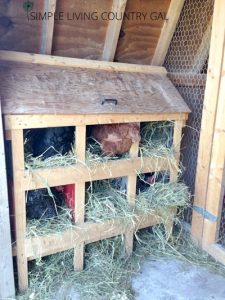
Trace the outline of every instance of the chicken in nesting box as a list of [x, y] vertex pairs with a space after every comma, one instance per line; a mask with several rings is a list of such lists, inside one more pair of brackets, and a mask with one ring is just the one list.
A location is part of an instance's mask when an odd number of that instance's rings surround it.
[[95, 126], [92, 131], [92, 136], [101, 144], [101, 148], [104, 155], [109, 155], [109, 156], [121, 154], [125, 153], [129, 151], [133, 143], [136, 143], [140, 141], [140, 128], [139, 124], [135, 123], [125, 123], [123, 124], [108, 124]]

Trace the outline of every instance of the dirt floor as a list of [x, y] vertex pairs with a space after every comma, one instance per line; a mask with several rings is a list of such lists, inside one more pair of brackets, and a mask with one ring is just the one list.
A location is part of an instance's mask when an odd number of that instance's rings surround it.
[[[143, 263], [139, 274], [133, 278], [132, 285], [137, 294], [136, 300], [213, 300], [225, 300], [225, 278], [214, 274], [202, 267], [193, 266], [177, 260], [158, 259], [156, 260], [148, 260]], [[75, 291], [61, 290], [55, 300], [67, 299], [74, 300], [79, 300], [79, 297]], [[115, 298], [108, 300], [127, 300], [126, 295], [118, 298], [115, 294]]]

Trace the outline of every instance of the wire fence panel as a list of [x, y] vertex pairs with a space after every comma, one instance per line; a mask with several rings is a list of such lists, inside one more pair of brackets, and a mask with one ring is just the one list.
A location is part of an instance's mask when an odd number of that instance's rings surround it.
[[[188, 105], [192, 112], [187, 123], [184, 133], [181, 149], [181, 160], [185, 168], [183, 175], [183, 179], [190, 189], [194, 196], [195, 181], [199, 141], [204, 96], [210, 44], [211, 30], [214, 0], [186, 0], [178, 22], [177, 27], [170, 45], [164, 64], [172, 81]], [[184, 218], [189, 224], [191, 221], [191, 209], [186, 211]]]

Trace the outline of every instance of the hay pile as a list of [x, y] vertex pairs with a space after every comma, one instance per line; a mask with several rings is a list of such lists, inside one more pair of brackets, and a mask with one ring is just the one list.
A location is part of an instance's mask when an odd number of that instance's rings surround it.
[[111, 184], [113, 182], [110, 180], [105, 180], [103, 181], [98, 181], [93, 183], [87, 192], [86, 214], [86, 220], [89, 222], [100, 222], [111, 219], [120, 219], [122, 222], [130, 224], [130, 221], [134, 220], [135, 215], [134, 210], [129, 207], [128, 202], [126, 196], [126, 190], [122, 191], [118, 190]]
[[132, 290], [131, 281], [132, 276], [138, 274], [141, 264], [145, 258], [153, 259], [162, 257], [166, 258], [179, 259], [188, 263], [207, 267], [212, 271], [225, 276], [225, 267], [212, 259], [207, 253], [203, 252], [192, 243], [189, 237], [185, 234], [181, 234], [180, 230], [174, 234], [174, 239], [169, 241], [164, 238], [164, 233], [161, 227], [156, 226], [151, 232], [147, 229], [141, 231], [138, 235], [138, 240], [135, 242], [133, 255], [128, 259], [125, 254], [123, 238], [119, 237], [91, 244], [86, 247], [85, 270], [81, 272], [73, 272], [73, 250], [53, 255], [35, 262], [30, 270], [30, 288], [26, 293], [17, 297], [18, 300], [32, 299], [39, 300], [52, 300], [63, 299], [57, 296], [60, 287], [66, 291], [72, 289], [78, 293], [81, 300], [131, 300], [135, 299], [134, 291]]
[[170, 207], [177, 207], [175, 206], [183, 207], [187, 207], [190, 202], [190, 194], [188, 188], [185, 184], [181, 183], [166, 183], [158, 182], [149, 187], [144, 191], [137, 195], [136, 204], [136, 209], [144, 214], [149, 214], [155, 209], [166, 209]]
[[72, 222], [72, 210], [66, 207], [61, 207], [57, 216], [52, 218], [47, 219], [43, 219], [37, 220], [39, 219], [33, 219], [31, 220], [27, 219], [27, 230], [26, 232], [27, 238], [30, 238], [42, 236], [50, 234], [59, 234], [64, 231], [75, 226]]

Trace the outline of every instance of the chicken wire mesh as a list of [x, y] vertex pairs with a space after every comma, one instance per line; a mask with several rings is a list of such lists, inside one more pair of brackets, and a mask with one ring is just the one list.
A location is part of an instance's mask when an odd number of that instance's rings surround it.
[[[183, 179], [194, 196], [195, 180], [199, 141], [204, 96], [210, 44], [211, 30], [214, 0], [185, 0], [184, 6], [181, 13], [176, 29], [169, 48], [164, 64], [172, 81], [188, 105], [192, 112], [189, 117], [186, 128], [184, 130], [184, 136], [181, 148], [181, 160], [185, 168]], [[184, 218], [186, 222], [191, 223], [191, 208], [185, 212]]]

